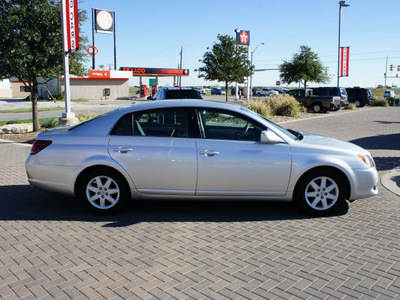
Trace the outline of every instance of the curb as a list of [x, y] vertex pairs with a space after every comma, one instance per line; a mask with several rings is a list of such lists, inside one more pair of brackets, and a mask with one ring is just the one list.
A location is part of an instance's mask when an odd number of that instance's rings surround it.
[[381, 179], [381, 184], [387, 189], [396, 195], [400, 197], [400, 167], [398, 167], [384, 174]]

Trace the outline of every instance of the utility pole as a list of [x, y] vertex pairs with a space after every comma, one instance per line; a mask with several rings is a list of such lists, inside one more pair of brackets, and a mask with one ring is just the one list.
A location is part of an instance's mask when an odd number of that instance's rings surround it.
[[[183, 48], [185, 47], [181, 46], [180, 57], [180, 62], [179, 69], [182, 69], [183, 51]], [[182, 83], [181, 80], [182, 76], [180, 76], [179, 79], [179, 86], [182, 87]]]
[[388, 62], [388, 56], [386, 56], [386, 62], [385, 77], [385, 81], [384, 88], [386, 88], [387, 84], [387, 80], [388, 72], [387, 74]]

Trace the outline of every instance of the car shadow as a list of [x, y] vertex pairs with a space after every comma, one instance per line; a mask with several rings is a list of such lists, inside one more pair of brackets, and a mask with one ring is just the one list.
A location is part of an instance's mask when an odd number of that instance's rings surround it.
[[[400, 150], [400, 133], [398, 134], [393, 134], [374, 136], [357, 139], [349, 141], [363, 148], [370, 150]], [[400, 165], [400, 157], [384, 157], [374, 156], [375, 163], [378, 171], [385, 171], [394, 169]]]
[[[70, 221], [97, 222], [107, 222], [102, 227], [124, 227], [143, 222], [240, 222], [286, 220], [315, 218], [299, 211], [289, 202], [265, 201], [168, 201], [162, 200], [132, 201], [126, 209], [115, 215], [97, 215], [89, 211], [84, 204], [73, 197], [43, 190], [33, 189], [27, 185], [20, 185], [16, 186], [0, 186], [1, 197], [0, 202], [0, 220], [10, 221], [15, 220], [32, 220], [36, 221], [45, 220]], [[346, 214], [349, 208], [347, 204], [342, 210], [328, 217], [338, 216]]]

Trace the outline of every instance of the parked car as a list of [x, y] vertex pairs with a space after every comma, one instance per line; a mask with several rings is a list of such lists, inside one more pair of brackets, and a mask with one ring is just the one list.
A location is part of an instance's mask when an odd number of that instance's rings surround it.
[[346, 88], [346, 89], [348, 96], [348, 100], [350, 103], [354, 103], [357, 107], [362, 107], [372, 102], [372, 94], [370, 90], [365, 88], [353, 87], [355, 88]]
[[274, 90], [278, 92], [280, 94], [285, 94], [289, 91], [287, 89], [281, 88], [275, 88]]
[[224, 95], [226, 94], [225, 91], [219, 88], [211, 88], [211, 94], [214, 95]]
[[341, 98], [337, 96], [321, 96], [313, 95], [313, 89], [292, 89], [286, 93], [292, 96], [301, 104], [315, 113], [325, 112], [329, 110], [336, 110], [340, 109], [341, 105]]
[[278, 92], [272, 89], [264, 88], [263, 89], [258, 91], [257, 94], [257, 96], [265, 96], [274, 95], [278, 95]]
[[204, 88], [195, 88], [199, 93], [201, 95], [205, 95], [206, 93]]
[[[242, 94], [240, 95], [244, 95], [244, 88], [239, 88], [238, 92]], [[236, 88], [232, 88], [231, 91], [231, 95], [235, 95], [236, 91]]]
[[374, 161], [369, 152], [356, 145], [322, 136], [288, 130], [241, 106], [204, 100], [151, 101], [125, 106], [74, 126], [51, 129], [40, 133], [33, 145], [25, 166], [29, 182], [32, 186], [76, 196], [96, 213], [111, 213], [120, 209], [131, 199], [208, 199], [212, 200], [223, 199], [269, 200], [292, 201], [306, 212], [318, 215], [331, 213], [343, 207], [346, 199], [351, 201], [377, 195], [378, 176]]
[[392, 90], [387, 90], [384, 92], [384, 97], [386, 98], [390, 98], [391, 96], [391, 98], [395, 97], [395, 92]]
[[174, 87], [174, 88], [165, 87], [160, 89], [155, 93], [154, 97], [150, 96], [146, 99], [153, 100], [158, 100], [177, 99], [203, 99], [199, 92], [193, 88], [178, 88]]
[[329, 87], [320, 87], [316, 88], [312, 88], [313, 92], [313, 95], [324, 96], [337, 96], [341, 98], [341, 106], [346, 106], [349, 104], [348, 100], [348, 96], [345, 88]]

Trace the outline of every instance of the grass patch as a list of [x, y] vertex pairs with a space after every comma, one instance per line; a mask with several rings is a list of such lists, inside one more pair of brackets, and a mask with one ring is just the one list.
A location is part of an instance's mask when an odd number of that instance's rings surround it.
[[[0, 121], [0, 126], [3, 126], [9, 124], [26, 124], [33, 123], [32, 119], [27, 119], [23, 120], [18, 120], [4, 121]], [[39, 123], [44, 122], [48, 122], [52, 119], [55, 119], [53, 118], [41, 118], [40, 120], [39, 118]]]
[[[25, 113], [32, 112], [32, 109], [30, 108], [23, 108], [19, 109], [3, 110], [0, 110], [0, 113]], [[65, 108], [59, 107], [54, 107], [52, 108], [38, 108], [38, 112], [49, 111], [63, 110]]]

